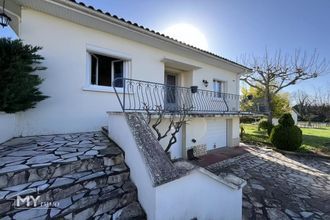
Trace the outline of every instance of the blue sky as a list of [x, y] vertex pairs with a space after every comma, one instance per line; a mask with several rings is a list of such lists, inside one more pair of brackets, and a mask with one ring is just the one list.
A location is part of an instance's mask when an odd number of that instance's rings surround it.
[[[321, 57], [325, 58], [330, 62], [330, 0], [324, 0], [225, 0], [162, 0], [138, 0], [82, 0], [88, 4], [155, 30], [162, 31], [169, 27], [178, 23], [187, 23], [196, 27], [206, 36], [210, 50], [215, 53], [235, 61], [243, 54], [253, 54], [260, 57], [263, 54], [266, 47], [271, 51], [279, 49], [286, 53], [293, 53], [296, 48], [310, 52], [317, 49]], [[289, 92], [299, 89], [312, 91], [316, 88], [321, 88], [325, 89], [329, 88], [330, 80], [330, 74], [315, 79], [301, 83], [287, 89]], [[12, 32], [8, 29], [0, 29], [0, 36], [12, 36]]]

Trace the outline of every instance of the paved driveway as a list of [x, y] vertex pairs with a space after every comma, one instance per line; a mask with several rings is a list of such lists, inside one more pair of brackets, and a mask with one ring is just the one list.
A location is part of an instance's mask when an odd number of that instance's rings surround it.
[[224, 172], [227, 173], [233, 173], [246, 180], [248, 184], [244, 187], [243, 204], [243, 219], [330, 219], [330, 160], [312, 157], [289, 156], [285, 156], [270, 149], [246, 147], [247, 153], [239, 156], [216, 163], [207, 167], [211, 171], [217, 174]]

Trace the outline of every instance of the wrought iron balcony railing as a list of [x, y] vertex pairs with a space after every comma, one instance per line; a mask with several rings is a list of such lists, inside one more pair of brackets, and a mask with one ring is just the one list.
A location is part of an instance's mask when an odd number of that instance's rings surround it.
[[193, 86], [189, 88], [185, 87], [173, 86], [157, 83], [132, 79], [123, 78], [115, 80], [119, 82], [115, 85], [121, 85], [122, 92], [118, 92], [118, 87], [114, 88], [123, 111], [144, 111], [147, 106], [150, 112], [162, 110], [163, 111], [171, 113], [179, 113], [183, 111], [187, 111], [191, 114], [215, 113], [237, 113], [239, 110], [239, 95], [224, 93], [219, 93], [211, 91], [198, 89]]

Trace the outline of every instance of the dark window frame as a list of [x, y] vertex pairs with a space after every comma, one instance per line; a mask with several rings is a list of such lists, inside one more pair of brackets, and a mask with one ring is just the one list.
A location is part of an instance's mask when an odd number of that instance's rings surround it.
[[90, 68], [89, 72], [90, 78], [89, 83], [94, 86], [111, 87], [119, 87], [119, 88], [123, 87], [123, 82], [119, 80], [116, 81], [116, 78], [124, 78], [127, 74], [127, 65], [128, 60], [109, 55], [105, 55], [95, 52], [88, 52], [90, 58], [89, 63], [90, 61]]

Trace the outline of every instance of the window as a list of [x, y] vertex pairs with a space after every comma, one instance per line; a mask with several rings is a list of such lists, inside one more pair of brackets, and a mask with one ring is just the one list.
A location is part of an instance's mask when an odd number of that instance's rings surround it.
[[215, 93], [215, 97], [221, 97], [221, 93], [223, 92], [223, 82], [218, 80], [214, 80], [213, 83], [213, 89]]
[[123, 87], [123, 81], [117, 79], [123, 78], [125, 74], [125, 67], [126, 61], [124, 60], [113, 57], [107, 56], [102, 55], [94, 53], [90, 53], [91, 63], [90, 62], [91, 72], [90, 83], [93, 85], [106, 86], [110, 87], [112, 86], [119, 87]]

